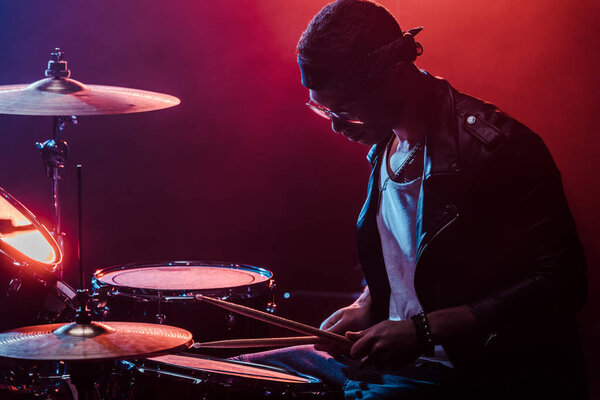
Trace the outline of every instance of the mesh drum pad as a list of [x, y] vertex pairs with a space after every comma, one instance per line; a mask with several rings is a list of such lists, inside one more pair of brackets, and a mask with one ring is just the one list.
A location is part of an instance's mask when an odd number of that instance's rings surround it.
[[254, 271], [221, 267], [198, 266], [168, 267], [151, 267], [127, 269], [109, 272], [98, 278], [101, 282], [113, 285], [144, 289], [165, 290], [193, 290], [229, 288], [248, 285], [268, 280], [269, 277]]

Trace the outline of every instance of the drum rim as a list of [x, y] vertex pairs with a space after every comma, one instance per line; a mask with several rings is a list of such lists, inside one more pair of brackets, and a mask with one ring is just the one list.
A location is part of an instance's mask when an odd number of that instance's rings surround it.
[[0, 187], [0, 195], [27, 218], [49, 243], [55, 252], [55, 261], [50, 263], [46, 263], [32, 259], [7, 243], [1, 240], [0, 241], [0, 252], [13, 260], [13, 262], [19, 265], [34, 266], [41, 267], [48, 271], [53, 272], [56, 270], [57, 265], [61, 263], [63, 258], [62, 252], [58, 244], [44, 225], [39, 222], [33, 213], [29, 210], [19, 201], [4, 189]]
[[[109, 287], [125, 293], [142, 294], [156, 296], [160, 293], [161, 297], [175, 296], [187, 293], [200, 293], [208, 295], [212, 294], [222, 296], [244, 294], [252, 297], [258, 287], [265, 286], [265, 290], [269, 288], [273, 279], [273, 272], [265, 268], [225, 261], [195, 260], [172, 260], [170, 261], [159, 261], [139, 263], [131, 263], [112, 266], [96, 270], [93, 275], [92, 282], [94, 289], [98, 289], [101, 287]], [[136, 268], [169, 267], [181, 267], [184, 266], [211, 267], [242, 270], [254, 272], [266, 277], [266, 280], [245, 285], [234, 286], [222, 288], [190, 289], [156, 289], [142, 288], [115, 284], [102, 281], [101, 277], [111, 272]]]
[[[287, 374], [291, 376], [305, 379], [309, 382], [284, 382], [268, 379], [260, 379], [243, 376], [232, 375], [225, 372], [202, 370], [204, 369], [180, 365], [148, 358], [133, 360], [136, 369], [142, 374], [145, 370], [157, 372], [161, 372], [159, 366], [165, 365], [189, 371], [198, 371], [208, 376], [216, 375], [229, 377], [229, 379], [237, 379], [241, 381], [254, 383], [259, 382], [267, 382], [272, 385], [282, 388], [299, 388], [304, 387], [308, 389], [323, 385], [323, 381], [319, 378], [298, 372], [289, 370], [279, 367], [244, 361], [220, 358], [211, 356], [188, 353], [178, 353], [174, 354], [167, 354], [167, 356], [177, 356], [189, 358], [197, 358], [231, 364], [245, 365], [267, 371], [272, 371]], [[194, 378], [192, 374], [187, 376]], [[151, 363], [151, 365], [146, 365], [146, 363]], [[153, 364], [157, 368], [152, 368]]]

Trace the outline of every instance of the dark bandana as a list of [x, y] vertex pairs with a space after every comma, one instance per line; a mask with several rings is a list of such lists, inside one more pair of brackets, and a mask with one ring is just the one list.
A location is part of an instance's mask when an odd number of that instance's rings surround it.
[[352, 88], [367, 83], [380, 76], [384, 72], [394, 66], [397, 62], [402, 61], [414, 62], [423, 51], [422, 45], [413, 39], [423, 28], [418, 27], [403, 33], [401, 37], [365, 55], [350, 59], [346, 58], [324, 62], [318, 62], [299, 54], [297, 60], [301, 71], [302, 83], [306, 88], [314, 90], [332, 90]]

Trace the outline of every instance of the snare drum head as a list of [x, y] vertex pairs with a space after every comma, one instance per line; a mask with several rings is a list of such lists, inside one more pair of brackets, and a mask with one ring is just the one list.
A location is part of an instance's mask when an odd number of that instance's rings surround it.
[[62, 257], [61, 252], [56, 242], [43, 225], [36, 220], [35, 216], [13, 197], [0, 187], [0, 251], [8, 256], [18, 263], [24, 265], [37, 264], [53, 270], [60, 261]]
[[[245, 362], [187, 355], [166, 355], [147, 359], [160, 364], [162, 364], [189, 369], [191, 371], [201, 371], [205, 373], [224, 375], [228, 377], [236, 377], [245, 379], [284, 383], [285, 384], [307, 384], [320, 383], [321, 381], [317, 378], [288, 371], [279, 368], [263, 365]], [[220, 378], [213, 378], [214, 381]]]
[[323, 397], [329, 389], [317, 378], [278, 368], [257, 364], [181, 353], [177, 355], [169, 355], [150, 358], [133, 362], [121, 361], [122, 375], [123, 379], [110, 386], [111, 393], [125, 393], [128, 400], [158, 400], [178, 398], [185, 399], [230, 400], [245, 399], [249, 400], [278, 399], [323, 399], [332, 397]]
[[97, 271], [93, 277], [100, 283], [121, 288], [134, 288], [143, 290], [168, 292], [177, 291], [203, 292], [205, 291], [246, 287], [266, 282], [272, 278], [272, 273], [265, 269], [244, 265], [195, 261], [176, 261], [160, 263], [127, 265], [107, 268]]

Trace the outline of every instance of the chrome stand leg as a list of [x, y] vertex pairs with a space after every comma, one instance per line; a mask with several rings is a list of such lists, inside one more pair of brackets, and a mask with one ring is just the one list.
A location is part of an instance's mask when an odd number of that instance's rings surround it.
[[[52, 181], [52, 234], [58, 244], [60, 249], [64, 254], [64, 234], [61, 229], [61, 183], [65, 163], [67, 162], [69, 150], [67, 142], [62, 139], [62, 133], [65, 127], [69, 123], [76, 124], [77, 120], [75, 116], [69, 117], [54, 117], [53, 138], [42, 143], [36, 143], [37, 148], [41, 151], [46, 174]], [[59, 279], [63, 280], [63, 263], [61, 262], [57, 267], [57, 274]]]

